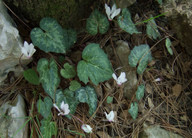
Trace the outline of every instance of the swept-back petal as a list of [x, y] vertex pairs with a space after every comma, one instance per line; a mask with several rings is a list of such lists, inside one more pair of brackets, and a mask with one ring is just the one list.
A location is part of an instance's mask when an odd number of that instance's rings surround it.
[[118, 9], [113, 12], [112, 11], [111, 19], [112, 19], [120, 13], [121, 9], [120, 8]]

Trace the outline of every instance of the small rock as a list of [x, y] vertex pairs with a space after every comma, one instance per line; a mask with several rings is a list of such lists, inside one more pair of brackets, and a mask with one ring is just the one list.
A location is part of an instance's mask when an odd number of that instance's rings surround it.
[[[9, 104], [9, 102], [7, 102], [0, 107], [0, 133], [2, 137], [6, 137], [10, 138], [14, 137], [15, 138], [27, 138], [28, 136], [28, 125], [23, 125], [27, 122], [26, 117], [25, 104], [23, 99], [21, 95], [18, 95], [15, 100], [14, 103], [14, 105]], [[18, 131], [19, 130], [21, 131]]]

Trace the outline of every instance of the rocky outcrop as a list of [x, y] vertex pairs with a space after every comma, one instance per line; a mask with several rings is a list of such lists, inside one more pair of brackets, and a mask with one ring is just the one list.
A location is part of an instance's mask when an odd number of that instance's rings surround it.
[[192, 41], [191, 37], [192, 31], [192, 0], [165, 0], [162, 5], [161, 7], [162, 9], [162, 13], [166, 13], [165, 15], [169, 17], [170, 23], [170, 25], [174, 32], [176, 33], [177, 37], [181, 43], [182, 46], [185, 47], [186, 50], [188, 54], [192, 55]]

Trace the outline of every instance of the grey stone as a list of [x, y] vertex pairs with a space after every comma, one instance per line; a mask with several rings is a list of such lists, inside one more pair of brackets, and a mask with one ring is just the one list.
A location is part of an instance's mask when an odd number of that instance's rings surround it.
[[144, 125], [144, 131], [142, 132], [141, 133], [139, 137], [140, 138], [183, 138], [183, 137], [177, 134], [170, 131], [168, 131], [162, 128], [158, 125], [148, 126], [145, 124]]
[[3, 85], [3, 81], [6, 79], [7, 75], [10, 71], [17, 72], [15, 75], [19, 75], [23, 70], [20, 65], [19, 61], [19, 59], [23, 65], [30, 63], [31, 59], [24, 59], [23, 56], [20, 60], [21, 55], [22, 55], [21, 50], [22, 45], [23, 47], [23, 43], [19, 35], [19, 33], [17, 29], [14, 25], [14, 23], [10, 16], [8, 14], [6, 8], [5, 8], [3, 3], [2, 0], [0, 0], [0, 86]]
[[9, 138], [13, 138], [11, 137], [18, 138], [27, 138], [28, 134], [28, 127], [27, 123], [25, 126], [26, 119], [25, 104], [23, 99], [21, 95], [18, 95], [15, 100], [13, 104], [10, 104], [10, 102], [7, 102], [0, 107], [0, 137], [5, 138], [3, 137]]

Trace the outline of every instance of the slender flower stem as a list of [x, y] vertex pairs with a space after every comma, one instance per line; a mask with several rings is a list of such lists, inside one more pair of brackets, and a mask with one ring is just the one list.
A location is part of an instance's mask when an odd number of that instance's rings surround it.
[[82, 120], [75, 116], [71, 114], [70, 115], [75, 118], [83, 124], [85, 123], [82, 121]]

